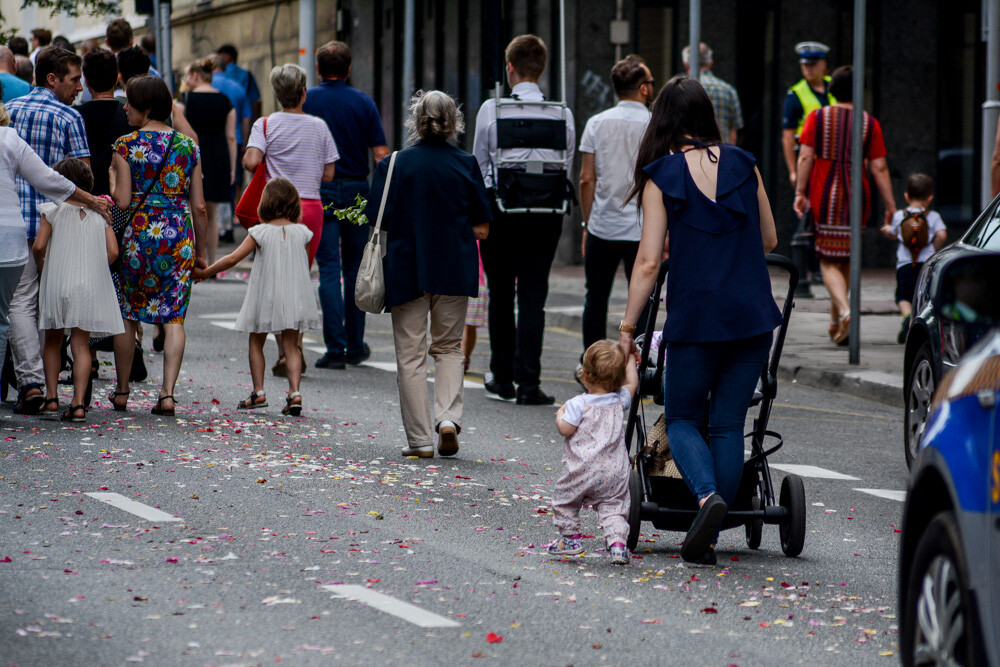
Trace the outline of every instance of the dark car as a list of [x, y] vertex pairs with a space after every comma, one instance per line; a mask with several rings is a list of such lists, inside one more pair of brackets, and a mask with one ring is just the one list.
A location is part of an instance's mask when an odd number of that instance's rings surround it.
[[965, 349], [976, 341], [963, 336], [959, 336], [954, 323], [940, 320], [936, 314], [932, 297], [942, 266], [957, 257], [992, 251], [1000, 251], [1000, 197], [996, 197], [957, 242], [941, 250], [925, 263], [918, 279], [913, 301], [913, 314], [906, 339], [904, 361], [904, 449], [907, 466], [911, 468], [925, 430], [929, 408], [937, 385], [946, 372], [955, 366]]
[[930, 415], [911, 472], [903, 514], [898, 584], [901, 658], [903, 665], [1000, 665], [1000, 253], [955, 256], [939, 264], [938, 284], [935, 288], [935, 315], [959, 337], [981, 339], [942, 380], [932, 401]]

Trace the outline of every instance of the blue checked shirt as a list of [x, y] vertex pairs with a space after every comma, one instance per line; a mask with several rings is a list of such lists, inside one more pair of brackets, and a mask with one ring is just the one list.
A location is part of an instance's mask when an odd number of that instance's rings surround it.
[[742, 129], [744, 125], [739, 97], [734, 87], [721, 79], [715, 77], [710, 70], [702, 70], [699, 79], [712, 101], [718, 126], [723, 140], [727, 142], [729, 131]]
[[[90, 154], [83, 118], [77, 111], [59, 101], [50, 89], [35, 86], [29, 94], [11, 101], [6, 106], [16, 132], [49, 167], [66, 157], [89, 158]], [[40, 220], [39, 206], [46, 198], [29, 185], [25, 180], [18, 176], [16, 180], [18, 194], [29, 241], [34, 240]]]

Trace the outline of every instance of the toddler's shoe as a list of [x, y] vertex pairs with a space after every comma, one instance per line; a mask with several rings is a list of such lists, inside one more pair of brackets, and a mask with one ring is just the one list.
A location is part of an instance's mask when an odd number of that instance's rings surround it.
[[581, 555], [584, 551], [581, 540], [576, 536], [569, 538], [560, 538], [549, 545], [547, 550], [550, 555], [559, 556]]
[[629, 563], [629, 553], [626, 547], [626, 545], [620, 542], [617, 542], [609, 546], [608, 550], [611, 558], [611, 564], [620, 565], [625, 565]]

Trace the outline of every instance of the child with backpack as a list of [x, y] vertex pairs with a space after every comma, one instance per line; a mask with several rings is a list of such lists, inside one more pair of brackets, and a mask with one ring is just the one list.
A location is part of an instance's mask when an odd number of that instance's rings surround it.
[[900, 345], [905, 342], [909, 326], [912, 309], [912, 301], [918, 277], [925, 262], [947, 242], [947, 230], [941, 216], [929, 208], [934, 196], [934, 180], [926, 174], [916, 173], [908, 179], [904, 195], [907, 204], [906, 208], [897, 210], [890, 223], [881, 228], [883, 235], [898, 242], [897, 257], [897, 284], [895, 292], [895, 301], [903, 318], [897, 340]]

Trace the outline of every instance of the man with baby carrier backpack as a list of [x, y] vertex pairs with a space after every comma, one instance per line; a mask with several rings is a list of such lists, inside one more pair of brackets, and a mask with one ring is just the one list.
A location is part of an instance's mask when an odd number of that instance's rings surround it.
[[[489, 238], [481, 241], [481, 253], [489, 291], [490, 372], [485, 385], [487, 392], [522, 405], [550, 405], [555, 400], [540, 389], [541, 356], [544, 325], [544, 307], [548, 290], [548, 276], [560, 236], [563, 218], [574, 195], [566, 174], [574, 156], [575, 130], [572, 112], [561, 102], [547, 102], [537, 83], [546, 66], [547, 50], [543, 41], [535, 35], [519, 35], [505, 49], [506, 77], [511, 86], [511, 96], [500, 98], [498, 82], [496, 97], [483, 103], [477, 116], [473, 151], [494, 201], [494, 221]], [[515, 293], [518, 307], [516, 322], [514, 313]]]

